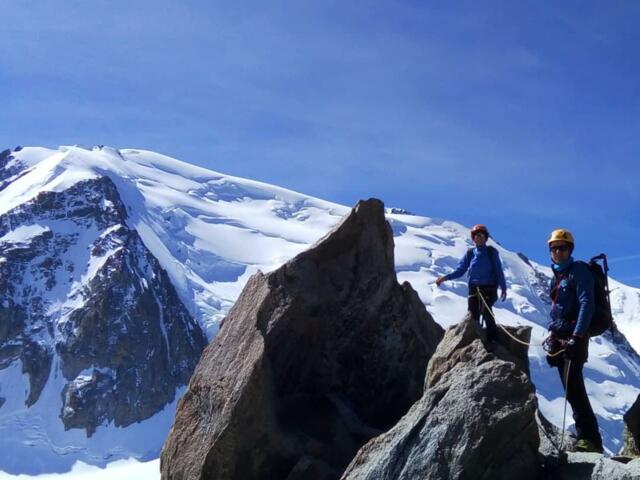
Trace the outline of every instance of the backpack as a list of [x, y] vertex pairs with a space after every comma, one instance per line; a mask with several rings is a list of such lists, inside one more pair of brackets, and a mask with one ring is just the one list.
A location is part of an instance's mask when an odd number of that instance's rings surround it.
[[[594, 310], [589, 329], [589, 336], [594, 337], [603, 334], [606, 330], [615, 328], [610, 303], [607, 271], [608, 273], [608, 266], [605, 254], [601, 254], [590, 259], [589, 263], [582, 261], [575, 261], [575, 263], [581, 263], [586, 266], [593, 278], [594, 282]], [[603, 267], [598, 262], [598, 260], [603, 260]]]
[[[607, 271], [608, 273], [608, 266], [605, 253], [591, 258], [587, 265], [594, 279], [594, 311], [590, 326], [589, 333], [591, 337], [600, 335], [609, 329], [613, 329], [614, 325], [613, 317], [610, 303]], [[596, 261], [603, 260], [603, 267]]]

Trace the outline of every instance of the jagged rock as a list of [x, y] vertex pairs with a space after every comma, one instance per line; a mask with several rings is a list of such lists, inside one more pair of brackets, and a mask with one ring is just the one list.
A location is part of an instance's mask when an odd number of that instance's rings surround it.
[[[630, 457], [640, 457], [640, 395], [625, 414], [623, 418], [624, 423], [623, 432], [623, 445], [620, 451], [620, 455]], [[632, 358], [640, 361], [640, 357], [627, 340], [624, 334], [617, 329], [614, 323], [614, 328], [607, 331], [604, 335], [613, 342], [617, 349], [623, 351]]]
[[[90, 294], [84, 306], [74, 311], [58, 329], [63, 333], [62, 340], [56, 343], [56, 349], [62, 361], [62, 372], [67, 379], [72, 381], [86, 369], [105, 368], [114, 371], [113, 387], [101, 382], [91, 387], [99, 390], [93, 401], [80, 404], [83, 408], [97, 411], [81, 413], [79, 418], [97, 420], [103, 411], [116, 426], [124, 426], [148, 418], [174, 399], [175, 387], [186, 384], [207, 341], [180, 301], [166, 274], [144, 247], [136, 233], [129, 231], [124, 236], [123, 248], [108, 258], [89, 286]], [[80, 424], [76, 416], [63, 413], [62, 418], [66, 428], [72, 428]], [[69, 395], [63, 395], [63, 412], [68, 408]], [[89, 434], [96, 423], [86, 426]], [[138, 388], [141, 383], [145, 385], [144, 389]], [[76, 405], [73, 410], [77, 415], [78, 409]]]
[[[23, 373], [28, 374], [30, 387], [25, 402], [28, 407], [36, 403], [50, 375], [54, 355], [60, 357], [59, 368], [67, 382], [60, 394], [63, 399], [60, 416], [66, 428], [84, 428], [90, 436], [98, 425], [112, 421], [117, 426], [125, 426], [148, 418], [174, 399], [176, 389], [187, 382], [206, 343], [204, 334], [180, 300], [166, 273], [143, 243], [138, 233], [127, 226], [127, 213], [114, 183], [107, 176], [79, 182], [60, 192], [46, 191], [0, 216], [0, 266], [0, 370], [20, 360]], [[20, 227], [33, 228], [35, 233], [25, 239], [13, 240], [5, 235]]]
[[629, 410], [624, 414], [623, 446], [620, 453], [622, 455], [632, 457], [640, 457], [640, 396], [639, 396]]
[[529, 258], [524, 254], [518, 251], [517, 256], [531, 268], [531, 272], [529, 274], [529, 283], [533, 290], [540, 300], [547, 304], [551, 305], [551, 298], [549, 295], [549, 277], [531, 262]]
[[421, 395], [427, 362], [442, 335], [442, 329], [434, 322], [409, 284], [398, 285], [394, 270], [392, 230], [384, 218], [384, 204], [374, 199], [360, 202], [339, 225], [315, 245], [267, 276], [259, 272], [251, 277], [212, 344], [206, 348], [177, 411], [176, 418], [161, 455], [162, 479], [337, 479], [360, 446], [370, 438], [393, 425]]
[[116, 399], [115, 382], [113, 376], [106, 372], [95, 370], [91, 376], [78, 376], [65, 386], [62, 393], [63, 399], [63, 408], [61, 416], [66, 428], [86, 428], [89, 437], [95, 432], [97, 426], [115, 416]]
[[10, 182], [16, 178], [18, 174], [22, 167], [18, 165], [10, 165], [11, 163], [15, 163], [15, 158], [11, 155], [12, 151], [10, 149], [6, 149], [0, 152], [0, 191], [4, 189]]
[[28, 406], [33, 405], [39, 397], [48, 379], [51, 367], [52, 356], [49, 347], [42, 341], [25, 340], [21, 353], [22, 367], [22, 372], [28, 374], [30, 385], [29, 394], [24, 403]]
[[560, 451], [575, 451], [577, 439], [567, 431], [564, 432], [564, 438], [562, 438], [562, 431], [546, 419], [539, 410], [536, 413], [536, 419], [538, 426], [540, 441], [539, 451], [543, 459], [543, 463], [548, 464], [550, 470], [553, 470], [556, 466]]
[[[343, 480], [428, 479], [535, 479], [540, 472], [538, 457], [539, 440], [535, 416], [537, 403], [534, 389], [522, 364], [527, 364], [526, 350], [501, 335], [500, 345], [490, 351], [483, 345], [474, 322], [468, 316], [464, 321], [448, 330], [429, 363], [424, 395], [391, 430], [373, 439], [360, 450], [343, 475]], [[530, 327], [509, 329], [514, 336], [528, 342], [530, 335]]]
[[640, 480], [640, 459], [632, 461], [626, 464], [615, 461], [596, 453], [584, 453], [572, 452], [567, 454], [567, 461], [563, 468], [561, 478], [564, 480]]

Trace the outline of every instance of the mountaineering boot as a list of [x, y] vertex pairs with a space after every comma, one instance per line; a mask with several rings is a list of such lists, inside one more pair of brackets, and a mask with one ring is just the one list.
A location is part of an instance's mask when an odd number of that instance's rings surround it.
[[576, 452], [590, 452], [603, 454], [603, 448], [595, 443], [591, 441], [584, 439], [578, 439], [576, 446]]

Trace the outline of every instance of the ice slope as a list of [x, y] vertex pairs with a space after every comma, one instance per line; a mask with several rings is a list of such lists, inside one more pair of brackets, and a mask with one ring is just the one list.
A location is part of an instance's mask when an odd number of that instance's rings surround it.
[[[167, 271], [182, 300], [211, 337], [216, 333], [218, 323], [236, 299], [250, 275], [259, 269], [268, 272], [307, 248], [329, 231], [350, 208], [263, 183], [220, 174], [155, 153], [141, 150], [117, 150], [107, 147], [62, 147], [58, 150], [27, 148], [13, 154], [28, 170], [0, 192], [0, 214], [46, 190], [63, 190], [83, 179], [106, 175], [114, 182], [129, 212], [129, 226], [136, 229], [147, 246]], [[445, 327], [460, 321], [466, 310], [466, 285], [463, 279], [446, 283], [439, 289], [432, 283], [438, 276], [451, 271], [470, 245], [468, 228], [454, 222], [403, 214], [387, 213], [394, 232], [396, 265], [399, 281], [410, 281], [436, 320]], [[640, 392], [638, 357], [617, 349], [611, 341], [601, 337], [591, 341], [591, 361], [586, 366], [587, 385], [609, 450], [618, 451], [622, 427], [621, 417]], [[495, 243], [505, 266], [509, 293], [507, 302], [497, 304], [495, 311], [498, 321], [505, 324], [524, 324], [533, 326], [533, 343], [540, 344], [545, 334], [548, 306], [543, 300], [549, 270]], [[532, 347], [530, 351], [531, 370], [542, 412], [559, 426], [562, 422], [562, 388], [556, 372], [547, 367], [541, 347]], [[612, 299], [619, 326], [636, 349], [640, 348], [640, 290], [612, 281]], [[94, 453], [89, 458], [81, 455], [89, 447], [79, 431], [61, 432], [59, 438], [42, 438], [42, 432], [35, 431], [33, 437], [53, 451], [63, 448], [62, 453], [71, 453], [92, 463], [101, 463]], [[131, 455], [149, 459], [154, 452], [140, 453], [119, 439], [130, 437], [129, 430], [105, 426], [98, 429], [96, 438], [104, 437], [104, 453], [114, 459]], [[158, 425], [134, 435], [144, 439], [146, 435], [160, 436], [169, 429], [163, 412], [150, 420]], [[0, 396], [6, 395], [5, 378], [20, 387], [20, 371], [0, 371]], [[21, 225], [8, 235], [29, 239], [36, 226]], [[34, 406], [39, 415], [57, 416], [56, 410], [41, 401]], [[2, 418], [0, 426], [6, 432], [15, 427]], [[101, 451], [102, 445], [92, 445], [91, 452]]]
[[159, 459], [147, 462], [140, 462], [131, 460], [121, 460], [110, 463], [106, 468], [102, 468], [90, 465], [77, 461], [69, 472], [34, 475], [21, 474], [15, 475], [5, 473], [0, 470], [0, 480], [105, 480], [109, 479], [118, 480], [155, 480], [160, 479]]

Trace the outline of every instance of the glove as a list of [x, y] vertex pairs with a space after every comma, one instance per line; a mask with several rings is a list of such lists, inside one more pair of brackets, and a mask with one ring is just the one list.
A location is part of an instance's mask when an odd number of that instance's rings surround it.
[[507, 297], [507, 294], [506, 289], [504, 289], [501, 291], [501, 295], [500, 297], [501, 301], [505, 301]]
[[438, 287], [447, 279], [443, 276], [437, 278], [435, 283]]
[[580, 338], [576, 336], [572, 336], [565, 344], [565, 348], [564, 357], [570, 360], [578, 360], [579, 346]]
[[559, 341], [553, 333], [545, 340], [545, 349], [548, 353], [546, 359], [548, 364], [553, 367], [557, 366], [561, 363], [562, 359], [562, 355], [550, 355], [559, 351], [562, 347]]

